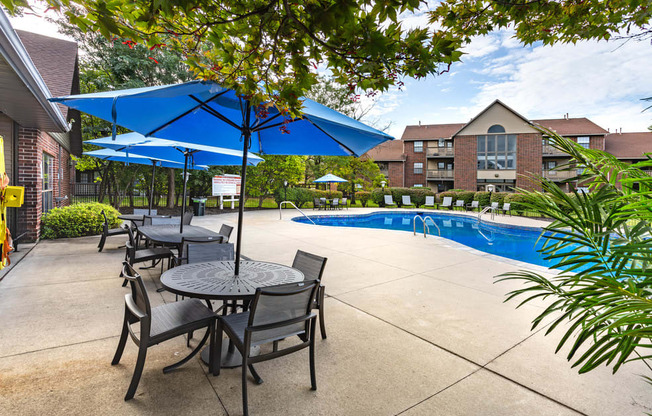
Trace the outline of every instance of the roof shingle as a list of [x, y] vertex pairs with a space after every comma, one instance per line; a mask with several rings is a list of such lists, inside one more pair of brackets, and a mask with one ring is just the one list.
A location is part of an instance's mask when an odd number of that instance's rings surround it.
[[626, 158], [639, 159], [645, 158], [642, 154], [652, 152], [652, 132], [634, 132], [632, 133], [616, 133], [608, 134], [605, 138], [605, 151], [620, 159]]
[[449, 138], [456, 132], [466, 125], [466, 123], [453, 123], [451, 124], [438, 124], [428, 125], [406, 126], [402, 139], [407, 141], [412, 140], [430, 140], [442, 138]]
[[561, 119], [549, 119], [531, 120], [531, 121], [540, 125], [561, 135], [569, 135], [573, 136], [578, 135], [600, 135], [607, 134], [609, 132], [586, 118], [563, 118]]
[[403, 140], [391, 140], [383, 143], [373, 148], [364, 154], [363, 158], [367, 159], [369, 158], [375, 161], [383, 162], [396, 161], [405, 161], [405, 156], [403, 150]]

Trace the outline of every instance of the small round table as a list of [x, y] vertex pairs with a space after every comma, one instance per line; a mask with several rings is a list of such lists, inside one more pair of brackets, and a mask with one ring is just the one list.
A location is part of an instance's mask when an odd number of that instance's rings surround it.
[[[170, 269], [162, 274], [160, 279], [164, 288], [172, 293], [179, 295], [207, 300], [210, 305], [210, 300], [250, 300], [254, 297], [256, 288], [280, 284], [304, 281], [304, 276], [301, 271], [281, 264], [258, 261], [240, 261], [240, 276], [234, 276], [235, 261], [215, 261], [183, 265]], [[231, 348], [225, 343], [222, 353], [222, 367], [229, 368], [241, 366], [241, 357], [237, 349]], [[208, 363], [207, 350], [203, 350], [201, 358]]]

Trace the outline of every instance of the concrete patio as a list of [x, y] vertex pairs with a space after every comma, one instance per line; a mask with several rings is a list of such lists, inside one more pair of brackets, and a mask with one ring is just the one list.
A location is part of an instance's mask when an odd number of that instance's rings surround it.
[[[519, 283], [494, 283], [494, 275], [521, 268], [515, 263], [467, 249], [440, 237], [425, 238], [401, 231], [324, 227], [290, 222], [296, 211], [285, 210], [281, 221], [277, 211], [258, 211], [245, 213], [243, 254], [255, 259], [290, 264], [297, 248], [328, 257], [325, 275], [327, 340], [317, 339], [317, 392], [310, 391], [307, 350], [256, 366], [265, 383], [249, 386], [249, 409], [253, 415], [593, 415], [641, 415], [652, 412], [652, 388], [639, 376], [650, 372], [642, 363], [628, 364], [614, 376], [608, 367], [579, 376], [566, 360], [564, 352], [553, 354], [560, 332], [544, 338], [542, 331], [530, 332], [531, 321], [541, 310], [538, 304], [515, 309], [517, 302], [503, 303], [506, 293]], [[121, 364], [110, 366], [120, 331], [126, 291], [118, 277], [124, 250], [117, 248], [125, 239], [121, 236], [108, 238], [104, 253], [96, 252], [97, 237], [40, 242], [0, 282], [0, 415], [167, 414], [241, 415], [240, 369], [223, 370], [219, 377], [211, 376], [197, 358], [175, 372], [164, 375], [161, 369], [187, 353], [184, 337], [150, 348], [136, 397], [129, 402], [122, 401], [135, 365], [136, 346], [128, 342]], [[143, 272], [153, 305], [174, 301], [171, 293], [156, 293], [160, 276], [157, 269]], [[236, 225], [236, 213], [196, 218], [192, 223], [217, 230], [222, 223]], [[504, 220], [535, 225], [536, 221], [514, 218]], [[356, 214], [375, 210], [352, 210], [338, 214]]]

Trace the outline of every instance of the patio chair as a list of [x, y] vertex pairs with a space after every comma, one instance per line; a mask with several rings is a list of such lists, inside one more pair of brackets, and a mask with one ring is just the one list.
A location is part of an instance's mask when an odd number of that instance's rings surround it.
[[317, 210], [325, 209], [325, 203], [319, 198], [313, 198], [313, 209], [319, 209]]
[[143, 224], [144, 226], [148, 226], [153, 225], [153, 218], [166, 218], [168, 219], [172, 217], [170, 216], [159, 216], [155, 214], [147, 215], [146, 213], [143, 218]]
[[174, 266], [204, 262], [234, 260], [234, 245], [230, 243], [221, 244], [221, 238], [207, 237], [209, 238], [182, 239], [181, 250], [178, 257], [171, 259]]
[[[215, 329], [215, 314], [200, 299], [189, 299], [177, 302], [168, 303], [152, 308], [142, 278], [128, 263], [124, 261], [122, 274], [131, 285], [131, 294], [125, 295], [125, 312], [121, 334], [117, 349], [111, 364], [116, 365], [120, 362], [128, 337], [131, 337], [138, 346], [138, 356], [131, 382], [124, 399], [126, 401], [132, 399], [138, 386], [145, 362], [148, 348], [170, 339], [186, 334], [190, 331], [207, 329], [206, 333], [195, 349], [186, 357], [174, 364], [168, 366], [163, 369], [163, 373], [168, 373], [186, 363], [200, 351], [208, 338], [214, 341]], [[214, 346], [211, 341], [211, 352], [208, 366], [213, 370], [215, 358]], [[140, 323], [136, 329], [131, 326], [136, 323]]]
[[107, 237], [110, 236], [127, 234], [126, 228], [122, 227], [110, 229], [109, 228], [108, 220], [104, 210], [102, 210], [101, 213], [104, 219], [103, 228], [102, 234], [98, 246], [98, 252], [102, 252]]
[[440, 206], [443, 208], [452, 209], [452, 197], [444, 197], [442, 204]]
[[472, 211], [480, 208], [479, 205], [479, 201], [474, 200], [474, 201], [471, 202], [471, 204], [467, 204], [467, 210], [472, 210]]
[[320, 329], [322, 340], [327, 338], [324, 319], [324, 308], [325, 286], [321, 283], [323, 274], [327, 260], [327, 258], [319, 256], [299, 250], [298, 249], [293, 262], [292, 267], [299, 270], [304, 274], [305, 280], [315, 280], [319, 282], [319, 286], [317, 290], [315, 299], [313, 303], [313, 309], [319, 309], [319, 317]]
[[426, 196], [425, 198], [425, 202], [424, 207], [435, 207], [435, 196]]
[[183, 213], [182, 221], [183, 225], [190, 225], [193, 218], [194, 217], [194, 213], [190, 211]]
[[411, 197], [408, 195], [402, 195], [402, 206], [415, 206], [411, 201]]
[[230, 238], [230, 236], [233, 230], [233, 227], [223, 224], [220, 229], [218, 233], [225, 237], [222, 239], [222, 243], [228, 243]]
[[[312, 390], [317, 390], [315, 369], [314, 346], [316, 316], [311, 311], [317, 285], [316, 281], [305, 282], [266, 287], [257, 289], [250, 311], [241, 313], [218, 316], [215, 338], [217, 342], [213, 351], [220, 351], [223, 331], [229, 337], [230, 341], [242, 355], [242, 395], [244, 416], [248, 416], [247, 383], [247, 368], [250, 371], [256, 383], [260, 385], [263, 381], [254, 368], [253, 364], [287, 355], [309, 347], [311, 386]], [[270, 343], [274, 345], [273, 351], [251, 357], [251, 347]], [[279, 350], [277, 341], [297, 335], [301, 343], [295, 343]], [[213, 375], [219, 375], [221, 363], [221, 354], [215, 354], [215, 362], [213, 366]]]
[[499, 207], [499, 203], [497, 202], [491, 202], [491, 210], [495, 212], [496, 211], [498, 211]]
[[504, 216], [507, 212], [511, 217], [511, 203], [504, 203], [502, 208], [502, 212]]
[[338, 209], [339, 207], [339, 198], [334, 198], [331, 202], [331, 209]]
[[464, 204], [464, 200], [460, 200], [462, 199], [458, 200], [457, 200], [455, 205], [453, 209], [458, 208], [464, 209], [465, 205]]
[[385, 206], [397, 206], [397, 205], [393, 200], [392, 195], [384, 195], [384, 202]]
[[340, 202], [340, 207], [343, 207], [347, 209], [348, 211], [348, 199], [346, 198], [342, 198], [342, 200]]
[[[131, 266], [138, 263], [153, 261], [161, 261], [161, 274], [163, 271], [163, 261], [161, 260], [168, 259], [168, 268], [169, 268], [173, 254], [169, 248], [165, 247], [139, 248], [137, 247], [136, 240], [132, 231], [129, 227], [125, 227], [129, 236], [129, 240], [126, 245], [125, 261]], [[126, 286], [128, 281], [125, 279], [122, 286]], [[120, 277], [124, 277], [121, 271]]]
[[157, 215], [157, 209], [152, 209], [150, 213], [149, 209], [140, 209], [134, 208], [133, 213], [135, 215]]
[[[149, 217], [151, 221], [151, 225], [153, 226], [162, 225], [180, 225], [181, 219], [181, 217]], [[146, 215], [145, 219], [149, 218]]]

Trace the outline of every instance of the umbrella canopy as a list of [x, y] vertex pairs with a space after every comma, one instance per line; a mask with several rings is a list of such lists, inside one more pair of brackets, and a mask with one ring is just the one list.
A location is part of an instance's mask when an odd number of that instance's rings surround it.
[[235, 265], [235, 275], [239, 275], [247, 161], [248, 151], [261, 154], [296, 155], [328, 155], [359, 156], [376, 146], [394, 138], [316, 102], [305, 99], [302, 117], [293, 118], [272, 106], [263, 105], [256, 107], [232, 90], [226, 89], [211, 81], [194, 81], [189, 83], [59, 97], [51, 100], [112, 122], [114, 138], [117, 124], [144, 135], [191, 143], [218, 145], [227, 148], [243, 150], [242, 170]]
[[189, 83], [103, 92], [54, 98], [50, 100], [79, 110], [148, 136], [199, 144], [213, 144], [232, 149], [242, 149], [243, 128], [249, 129], [252, 136], [249, 151], [260, 154], [325, 155], [361, 155], [382, 142], [393, 139], [389, 135], [306, 98], [304, 102], [303, 117], [295, 119], [285, 116], [275, 108], [253, 108], [232, 90], [226, 89], [211, 81], [194, 81]]
[[313, 181], [313, 182], [320, 183], [329, 183], [344, 182], [348, 182], [347, 180], [337, 176], [329, 173]]

